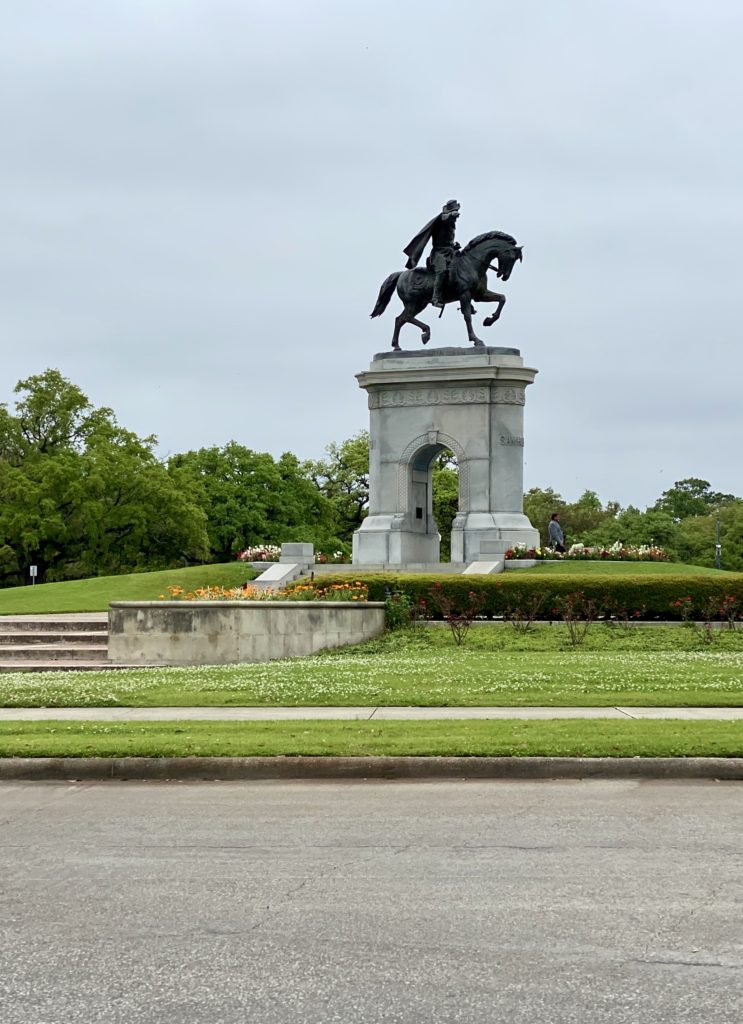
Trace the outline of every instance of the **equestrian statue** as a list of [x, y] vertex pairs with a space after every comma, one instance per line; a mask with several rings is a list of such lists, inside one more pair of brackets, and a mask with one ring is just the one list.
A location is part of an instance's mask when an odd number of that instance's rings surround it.
[[[403, 303], [404, 309], [395, 319], [392, 348], [399, 351], [399, 335], [403, 324], [411, 323], [421, 330], [421, 340], [424, 345], [430, 340], [430, 327], [416, 317], [429, 303], [443, 311], [446, 304], [458, 302], [467, 327], [468, 338], [476, 347], [485, 345], [474, 333], [472, 318], [475, 311], [471, 300], [498, 303], [495, 311], [482, 322], [487, 328], [498, 320], [506, 300], [504, 295], [488, 290], [487, 269], [495, 270], [498, 278], [507, 282], [516, 262], [522, 260], [522, 247], [517, 245], [515, 238], [503, 232], [493, 231], [475, 237], [462, 249], [455, 240], [456, 224], [460, 210], [459, 202], [450, 199], [436, 216], [417, 234], [403, 251], [408, 256], [406, 270], [393, 273], [383, 282], [371, 317], [377, 317], [384, 313], [395, 289]], [[417, 266], [429, 241], [432, 247], [424, 269]], [[497, 259], [497, 267], [490, 265]]]

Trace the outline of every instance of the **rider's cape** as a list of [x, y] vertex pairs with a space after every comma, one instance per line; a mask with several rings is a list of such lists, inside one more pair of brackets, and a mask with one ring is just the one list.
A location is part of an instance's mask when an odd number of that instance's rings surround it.
[[426, 246], [431, 239], [434, 227], [442, 215], [440, 213], [425, 225], [425, 226], [411, 241], [402, 251], [409, 257], [405, 267], [408, 269], [412, 269], [416, 267], [421, 257]]

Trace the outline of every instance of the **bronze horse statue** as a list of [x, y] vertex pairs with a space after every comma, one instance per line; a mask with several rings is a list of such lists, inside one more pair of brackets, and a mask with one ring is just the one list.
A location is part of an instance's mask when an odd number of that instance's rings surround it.
[[[482, 322], [488, 327], [498, 320], [506, 300], [505, 295], [488, 290], [486, 270], [491, 269], [491, 261], [498, 259], [497, 278], [508, 281], [516, 262], [522, 260], [522, 249], [513, 237], [503, 232], [492, 231], [473, 238], [466, 246], [455, 254], [450, 265], [443, 295], [445, 303], [459, 302], [466, 325], [469, 339], [476, 347], [485, 345], [475, 334], [472, 324], [473, 300], [498, 303], [496, 310]], [[404, 309], [396, 318], [391, 348], [400, 351], [399, 335], [403, 324], [412, 323], [422, 331], [421, 341], [425, 345], [430, 339], [430, 328], [416, 317], [433, 299], [434, 274], [431, 270], [419, 268], [392, 273], [382, 285], [371, 318], [378, 317], [385, 311], [395, 289], [403, 303]]]

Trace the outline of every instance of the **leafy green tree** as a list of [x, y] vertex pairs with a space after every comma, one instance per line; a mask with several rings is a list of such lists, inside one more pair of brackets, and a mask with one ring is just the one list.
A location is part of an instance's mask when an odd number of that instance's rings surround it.
[[324, 459], [305, 462], [302, 467], [303, 472], [315, 485], [324, 497], [331, 503], [335, 516], [337, 533], [346, 547], [350, 545], [353, 533], [360, 526], [368, 511], [369, 495], [369, 436], [367, 430], [360, 433], [340, 443], [331, 443], [325, 448], [326, 454]]
[[101, 420], [113, 421], [113, 412], [105, 408], [96, 411], [81, 390], [65, 378], [58, 370], [48, 369], [42, 374], [31, 376], [18, 382], [13, 392], [18, 395], [14, 416], [4, 405], [0, 426], [0, 454], [9, 459], [19, 461], [30, 452], [40, 455], [66, 450], [83, 451], [87, 437]]
[[560, 522], [565, 534], [567, 544], [578, 543], [588, 543], [587, 538], [595, 533], [601, 527], [613, 523], [620, 509], [618, 502], [609, 502], [605, 507], [595, 492], [587, 490], [574, 502], [568, 502], [552, 488], [535, 488], [530, 489], [524, 496], [524, 510], [534, 527], [539, 530], [543, 545], [547, 543], [547, 528], [553, 512], [559, 514]]
[[678, 535], [678, 526], [669, 514], [652, 508], [643, 512], [633, 506], [629, 506], [612, 519], [608, 519], [587, 533], [583, 542], [589, 546], [601, 546], [608, 547], [618, 541], [629, 546], [652, 545], [663, 547], [672, 558], [677, 557]]
[[206, 448], [172, 456], [168, 463], [168, 470], [179, 487], [189, 492], [206, 514], [211, 558], [216, 561], [229, 561], [244, 547], [265, 544], [279, 544], [286, 541], [306, 541], [325, 551], [338, 549], [334, 507], [309, 478], [294, 455], [285, 452], [276, 462], [269, 453], [259, 453], [231, 441], [226, 446]]
[[440, 455], [435, 462], [432, 474], [432, 494], [433, 514], [441, 536], [441, 543], [440, 554], [442, 560], [449, 560], [451, 555], [451, 534], [452, 524], [459, 507], [459, 487], [460, 483], [458, 470], [451, 454], [447, 452]]
[[[715, 566], [715, 553], [717, 522], [717, 514], [702, 516], [688, 517], [678, 524], [678, 544], [680, 557], [684, 562], [710, 567]], [[721, 568], [733, 571], [743, 571], [743, 502], [739, 499], [723, 505], [719, 510], [721, 553]]]
[[615, 519], [619, 508], [618, 503], [610, 502], [605, 508], [596, 493], [587, 489], [576, 502], [567, 504], [562, 517], [563, 528], [569, 541], [585, 542], [584, 537], [591, 531]]
[[18, 382], [15, 412], [0, 406], [0, 574], [5, 585], [23, 581], [29, 564], [38, 565], [40, 577], [49, 581], [167, 566], [202, 560], [207, 555], [205, 517], [186, 495], [179, 491], [154, 453], [155, 437], [141, 438], [119, 426], [110, 408], [95, 409], [80, 389], [68, 381], [55, 369]]
[[545, 488], [533, 487], [524, 494], [524, 511], [534, 528], [539, 531], [542, 544], [546, 545], [548, 524], [553, 513], [558, 513], [563, 524], [567, 504], [560, 494], [554, 491], [551, 487]]
[[731, 502], [738, 500], [734, 495], [713, 492], [708, 481], [698, 478], [689, 478], [680, 481], [676, 481], [673, 488], [666, 490], [653, 507], [661, 511], [667, 512], [677, 522], [693, 516], [704, 516], [709, 514], [710, 510]]

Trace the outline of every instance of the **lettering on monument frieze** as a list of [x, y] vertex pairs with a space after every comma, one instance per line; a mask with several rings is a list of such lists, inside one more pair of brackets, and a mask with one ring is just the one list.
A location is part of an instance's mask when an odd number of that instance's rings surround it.
[[525, 405], [525, 386], [510, 386], [496, 385], [494, 389], [494, 401], [500, 404]]
[[524, 447], [524, 437], [507, 434], [502, 434], [500, 437], [500, 444], [504, 446], [515, 446]]
[[453, 387], [446, 388], [402, 389], [391, 391], [370, 392], [368, 403], [370, 409], [413, 406], [457, 404], [479, 404], [488, 402], [488, 391], [485, 387], [463, 388]]

